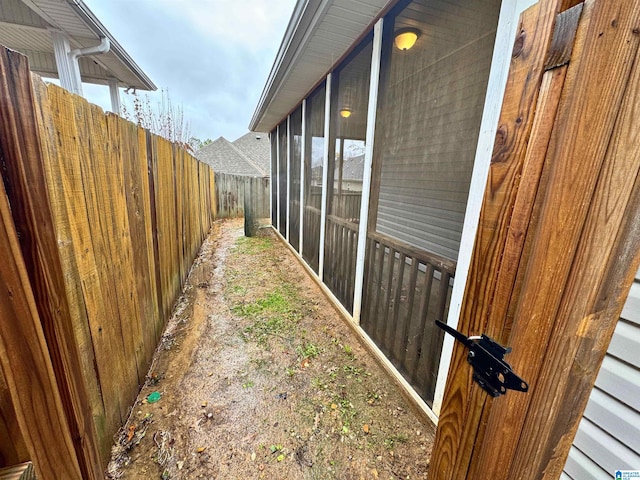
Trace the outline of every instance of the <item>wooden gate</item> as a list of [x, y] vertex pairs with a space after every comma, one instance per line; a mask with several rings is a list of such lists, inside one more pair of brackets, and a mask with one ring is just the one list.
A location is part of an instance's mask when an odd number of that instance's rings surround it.
[[472, 380], [466, 349], [458, 343], [455, 347], [437, 433], [429, 478], [433, 480], [468, 479], [558, 479], [597, 373], [640, 260], [640, 232], [637, 220], [640, 214], [640, 142], [637, 116], [640, 105], [640, 1], [585, 1], [542, 0], [522, 15], [513, 57], [458, 329], [467, 335], [487, 334], [501, 343], [514, 347], [506, 359], [529, 384], [529, 393], [511, 392], [493, 399]]

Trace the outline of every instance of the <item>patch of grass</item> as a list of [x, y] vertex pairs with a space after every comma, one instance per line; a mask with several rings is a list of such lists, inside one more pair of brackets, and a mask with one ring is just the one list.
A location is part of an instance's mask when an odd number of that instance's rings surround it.
[[232, 307], [232, 312], [245, 317], [254, 316], [262, 313], [281, 314], [291, 313], [291, 302], [285, 295], [278, 291], [270, 293], [265, 297], [259, 299], [252, 303], [243, 303]]
[[296, 347], [296, 351], [303, 359], [310, 358], [314, 358], [318, 356], [320, 352], [320, 350], [318, 346], [314, 344], [306, 341], [303, 345]]
[[246, 295], [247, 291], [247, 288], [243, 286], [237, 285], [233, 285], [231, 288], [231, 290], [233, 294], [242, 295]]
[[244, 389], [248, 389], [253, 387], [255, 384], [252, 380], [248, 380], [248, 381], [242, 384], [242, 388]]
[[266, 237], [239, 237], [235, 243], [237, 252], [242, 254], [251, 255], [267, 251], [273, 247], [273, 239]]
[[251, 325], [245, 328], [243, 332], [245, 334], [244, 339], [253, 338], [257, 344], [264, 347], [268, 347], [268, 341], [271, 336], [280, 336], [290, 330], [291, 327], [287, 325], [283, 317], [274, 317], [265, 319], [259, 318]]
[[285, 289], [278, 289], [253, 302], [234, 305], [231, 310], [235, 314], [247, 318], [254, 319], [253, 323], [243, 330], [243, 339], [252, 338], [261, 346], [267, 347], [269, 336], [282, 336], [291, 333], [302, 316], [297, 306], [296, 297]]
[[327, 389], [328, 385], [324, 382], [322, 378], [318, 377], [314, 377], [311, 381], [312, 386], [318, 390], [322, 391]]

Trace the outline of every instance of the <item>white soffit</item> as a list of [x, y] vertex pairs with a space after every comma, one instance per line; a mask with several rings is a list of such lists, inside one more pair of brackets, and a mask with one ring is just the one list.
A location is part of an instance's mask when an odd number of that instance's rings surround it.
[[105, 54], [79, 58], [79, 64], [82, 80], [91, 83], [107, 84], [110, 79], [116, 78], [120, 87], [132, 87], [142, 90], [155, 90], [156, 87], [142, 70], [81, 0], [0, 0], [0, 43], [29, 57], [31, 69], [42, 76], [58, 77], [50, 30], [60, 31], [67, 35], [72, 49], [90, 47], [98, 45], [102, 36], [108, 38], [111, 44], [110, 51]]
[[298, 105], [313, 86], [321, 80], [374, 21], [383, 9], [394, 0], [298, 0], [249, 127], [250, 131], [271, 131], [292, 109]]

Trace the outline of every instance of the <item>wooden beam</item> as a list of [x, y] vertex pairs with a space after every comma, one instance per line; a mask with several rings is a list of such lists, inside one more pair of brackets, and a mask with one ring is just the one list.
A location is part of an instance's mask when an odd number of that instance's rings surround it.
[[[15, 52], [0, 49], [0, 97], [2, 101], [0, 112], [0, 155], [4, 160], [3, 177], [8, 188], [7, 192], [29, 279], [34, 288], [35, 301], [53, 365], [65, 415], [57, 419], [44, 420], [45, 416], [39, 416], [42, 423], [59, 421], [66, 417], [84, 478], [102, 478], [103, 474], [98, 454], [97, 437], [83, 378], [79, 353], [74, 338], [51, 211], [47, 197], [47, 189], [34, 95], [27, 58]], [[50, 443], [62, 443], [64, 439], [56, 440], [49, 438]], [[63, 476], [41, 478], [68, 478]]]
[[[467, 353], [456, 347], [435, 445], [430, 478], [557, 479], [561, 473], [583, 411], [640, 260], [640, 233], [635, 221], [640, 213], [640, 145], [636, 118], [640, 102], [640, 56], [640, 1], [586, 1], [575, 35], [560, 35], [576, 41], [571, 50], [558, 49], [571, 57], [569, 62], [554, 62], [542, 77], [536, 103], [525, 104], [523, 121], [533, 116], [532, 129], [520, 151], [506, 151], [499, 165], [495, 156], [483, 205], [483, 212], [460, 324], [463, 331], [474, 334], [485, 333], [514, 348], [507, 360], [530, 385], [528, 394], [512, 392], [492, 400], [470, 381], [471, 369], [462, 363]], [[512, 103], [527, 83], [509, 82], [502, 115], [507, 117], [515, 104], [521, 113], [524, 105]], [[555, 22], [549, 17], [537, 26], [550, 43], [549, 25], [575, 25], [575, 22]], [[550, 15], [558, 4], [543, 1], [536, 7]], [[530, 71], [538, 73], [542, 58], [530, 58]], [[507, 196], [503, 185], [514, 185]], [[493, 181], [500, 179], [496, 194]], [[579, 16], [575, 10], [565, 14]]]
[[35, 467], [38, 478], [47, 479], [74, 479], [79, 480], [83, 478], [69, 428], [36, 306], [36, 300], [33, 295], [23, 259], [4, 185], [0, 181], [0, 249], [3, 253], [3, 261], [0, 270], [0, 355], [0, 366], [8, 385], [20, 429]]

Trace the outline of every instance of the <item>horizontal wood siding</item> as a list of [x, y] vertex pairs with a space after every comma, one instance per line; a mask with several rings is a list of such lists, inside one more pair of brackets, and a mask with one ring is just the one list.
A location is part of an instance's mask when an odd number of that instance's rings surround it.
[[565, 478], [576, 480], [598, 480], [611, 479], [616, 469], [640, 469], [640, 463], [640, 272], [638, 272], [602, 365], [564, 469]]

